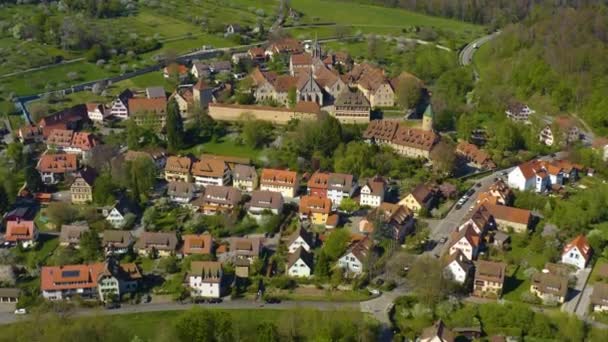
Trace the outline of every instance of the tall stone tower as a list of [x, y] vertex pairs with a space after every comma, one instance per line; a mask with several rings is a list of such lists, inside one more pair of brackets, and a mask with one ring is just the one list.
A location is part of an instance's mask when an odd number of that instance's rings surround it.
[[432, 109], [431, 104], [428, 104], [423, 114], [422, 123], [422, 129], [426, 131], [433, 131], [434, 118], [434, 114]]

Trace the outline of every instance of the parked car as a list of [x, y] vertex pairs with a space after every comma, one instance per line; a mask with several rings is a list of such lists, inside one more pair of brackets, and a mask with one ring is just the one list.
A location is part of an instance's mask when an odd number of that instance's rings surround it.
[[442, 237], [439, 241], [440, 244], [445, 244], [443, 243], [447, 242], [447, 237]]
[[380, 295], [380, 291], [377, 289], [369, 289], [370, 294], [375, 295]]
[[265, 303], [270, 304], [276, 304], [281, 303], [281, 299], [274, 297], [269, 297], [265, 299]]
[[468, 190], [466, 194], [466, 195], [470, 197], [471, 196], [475, 193], [475, 189], [473, 188], [472, 188]]
[[120, 308], [120, 303], [112, 302], [105, 304], [105, 308], [108, 310], [111, 310]]
[[15, 315], [23, 315], [27, 314], [27, 310], [24, 308], [18, 308], [20, 309], [16, 309], [14, 312]]
[[478, 187], [478, 188], [482, 186], [482, 184], [480, 183], [476, 183], [475, 186]]
[[222, 301], [222, 299], [220, 298], [209, 298], [207, 301], [208, 303], [213, 304], [221, 303]]
[[458, 210], [462, 208], [462, 205], [459, 203], [457, 203], [455, 207], [457, 211]]

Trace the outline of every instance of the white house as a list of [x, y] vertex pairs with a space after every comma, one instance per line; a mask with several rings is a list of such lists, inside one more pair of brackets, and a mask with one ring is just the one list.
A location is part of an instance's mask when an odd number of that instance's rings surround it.
[[579, 235], [565, 246], [562, 253], [561, 261], [562, 263], [572, 265], [580, 269], [584, 269], [590, 259], [591, 253], [592, 251], [590, 246], [586, 237], [582, 235]]
[[193, 297], [220, 298], [221, 294], [223, 275], [223, 270], [220, 262], [208, 261], [192, 261], [191, 264], [190, 271], [188, 274], [188, 283], [190, 288], [191, 296]]
[[120, 119], [128, 119], [129, 115], [128, 105], [129, 99], [133, 98], [134, 95], [128, 88], [118, 95], [118, 96], [112, 103], [110, 107], [110, 114]]
[[96, 103], [88, 103], [86, 104], [87, 110], [87, 114], [90, 120], [94, 121], [95, 122], [101, 122], [105, 119], [110, 115], [110, 111], [105, 108], [102, 104]]
[[372, 240], [366, 237], [362, 240], [356, 243], [350, 248], [347, 251], [338, 261], [337, 266], [347, 272], [352, 274], [359, 275], [363, 273], [364, 271], [366, 260], [368, 258], [373, 242]]
[[352, 196], [354, 192], [356, 187], [352, 175], [347, 174], [331, 173], [328, 178], [327, 189], [327, 196], [331, 201], [334, 208], [338, 208], [343, 198], [347, 198]]
[[464, 284], [467, 280], [471, 272], [473, 266], [470, 261], [466, 257], [460, 250], [456, 250], [454, 253], [450, 254], [445, 264], [443, 271], [445, 277], [454, 281], [460, 284]]
[[552, 185], [562, 185], [563, 183], [564, 173], [562, 168], [552, 163], [538, 160], [533, 160], [528, 162], [521, 164], [513, 169], [508, 175], [508, 184], [511, 188], [515, 188], [521, 191], [532, 190], [539, 192], [543, 192], [550, 189]]
[[171, 201], [182, 204], [186, 204], [190, 202], [194, 198], [196, 190], [195, 186], [191, 183], [181, 182], [168, 182], [167, 187], [167, 194], [171, 200]]
[[378, 207], [384, 200], [386, 185], [385, 180], [377, 176], [376, 178], [368, 180], [362, 185], [360, 193], [360, 205], [365, 206], [374, 207]]
[[209, 158], [205, 158], [192, 164], [192, 174], [196, 185], [200, 187], [211, 185], [223, 186], [229, 184], [231, 178], [230, 171], [226, 163], [222, 160]]
[[459, 251], [469, 260], [474, 260], [477, 256], [479, 250], [481, 237], [475, 232], [473, 226], [466, 226], [465, 228], [458, 231], [453, 232], [452, 235], [449, 251], [449, 255]]
[[287, 269], [287, 274], [292, 277], [309, 277], [312, 273], [312, 261], [313, 259], [312, 254], [308, 253], [304, 248], [300, 247], [294, 253], [290, 254], [288, 258]]
[[312, 233], [305, 229], [300, 226], [294, 233], [290, 236], [288, 244], [288, 249], [289, 253], [295, 253], [301, 246], [306, 252], [310, 252], [314, 246], [314, 237]]
[[135, 214], [135, 213], [129, 202], [126, 198], [124, 198], [117, 202], [115, 206], [111, 208], [106, 208], [102, 209], [102, 214], [105, 218], [114, 228], [122, 228], [126, 223], [126, 218], [127, 214]]

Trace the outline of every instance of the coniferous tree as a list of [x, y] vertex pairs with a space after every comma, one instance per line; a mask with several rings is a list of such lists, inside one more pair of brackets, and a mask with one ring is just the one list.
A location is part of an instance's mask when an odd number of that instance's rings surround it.
[[174, 152], [180, 149], [183, 145], [184, 135], [184, 131], [183, 124], [181, 116], [177, 102], [173, 99], [167, 104], [167, 120], [166, 124], [167, 136], [168, 147], [169, 151]]

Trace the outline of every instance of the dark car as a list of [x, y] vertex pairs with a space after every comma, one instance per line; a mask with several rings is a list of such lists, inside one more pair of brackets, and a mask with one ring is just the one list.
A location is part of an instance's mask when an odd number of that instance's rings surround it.
[[223, 302], [221, 298], [209, 298], [207, 302], [211, 304], [215, 304]]
[[475, 189], [471, 188], [472, 189], [468, 190], [466, 194], [469, 196], [473, 195], [475, 193]]
[[203, 298], [194, 298], [193, 301], [194, 304], [201, 304], [206, 302], [207, 301]]
[[270, 304], [276, 304], [281, 303], [281, 299], [274, 297], [270, 297], [265, 299], [265, 303]]
[[121, 307], [120, 303], [112, 302], [111, 303], [107, 303], [105, 306], [106, 309], [108, 310], [117, 309]]
[[479, 188], [480, 187], [483, 185], [481, 183], [477, 183], [475, 186]]

